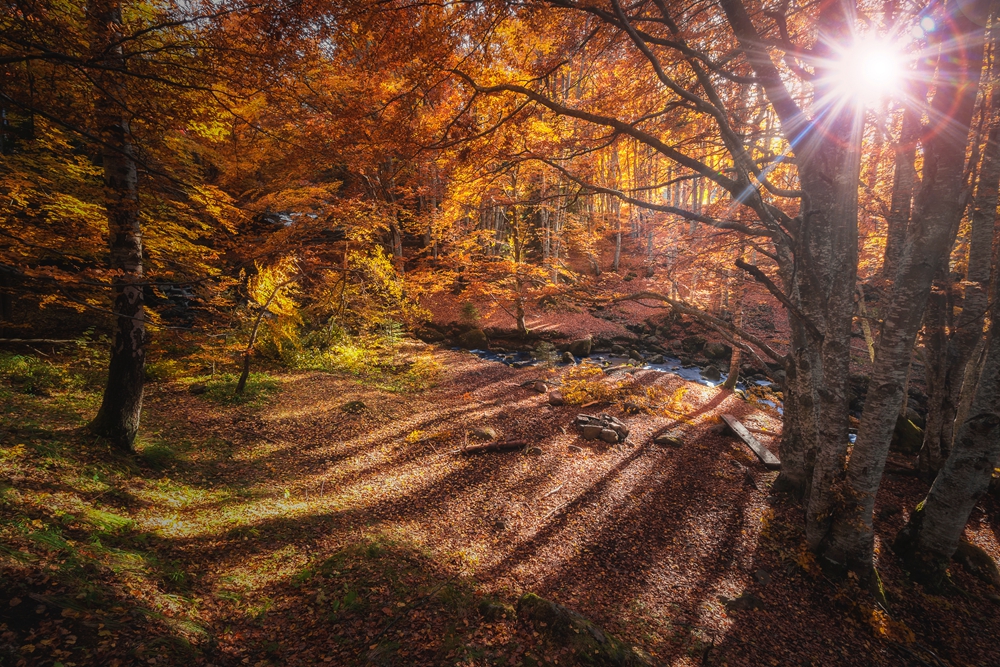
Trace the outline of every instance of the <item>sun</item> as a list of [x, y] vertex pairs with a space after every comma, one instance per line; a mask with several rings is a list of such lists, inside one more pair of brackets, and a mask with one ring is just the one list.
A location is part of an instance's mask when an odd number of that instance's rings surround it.
[[851, 46], [842, 51], [833, 68], [833, 75], [837, 89], [842, 95], [853, 98], [863, 104], [873, 104], [897, 91], [904, 73], [904, 68], [899, 49], [889, 42], [873, 37], [859, 37]]

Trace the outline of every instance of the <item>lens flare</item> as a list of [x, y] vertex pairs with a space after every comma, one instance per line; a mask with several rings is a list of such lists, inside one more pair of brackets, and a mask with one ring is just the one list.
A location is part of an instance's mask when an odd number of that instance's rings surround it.
[[835, 83], [842, 95], [854, 98], [862, 104], [872, 104], [893, 93], [899, 83], [903, 73], [903, 66], [897, 49], [891, 44], [877, 39], [859, 38], [851, 47], [844, 51], [834, 68]]

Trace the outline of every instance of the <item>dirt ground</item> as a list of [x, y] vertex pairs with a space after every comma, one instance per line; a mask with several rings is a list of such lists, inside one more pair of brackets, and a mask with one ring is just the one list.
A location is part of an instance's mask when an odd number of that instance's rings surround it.
[[[801, 543], [802, 509], [767, 490], [776, 473], [767, 472], [741, 441], [716, 431], [720, 413], [734, 414], [776, 453], [780, 418], [725, 390], [684, 383], [674, 376], [637, 370], [635, 380], [677, 396], [679, 415], [625, 414], [616, 406], [556, 407], [525, 383], [544, 374], [538, 368], [513, 369], [460, 352], [438, 351], [436, 357], [446, 370], [437, 387], [420, 393], [390, 393], [325, 373], [282, 374], [278, 392], [254, 406], [215, 406], [177, 382], [151, 385], [144, 414], [148, 442], [192, 443], [176, 457], [119, 479], [114, 492], [91, 502], [134, 523], [119, 548], [155, 555], [157, 570], [93, 569], [104, 590], [101, 603], [65, 603], [71, 590], [36, 565], [5, 561], [6, 591], [6, 641], [22, 644], [11, 664], [409, 665], [568, 665], [580, 662], [527, 623], [479, 613], [481, 601], [514, 606], [521, 593], [534, 592], [578, 611], [619, 637], [642, 648], [660, 665], [1000, 665], [1000, 610], [987, 587], [956, 566], [955, 581], [965, 591], [942, 597], [928, 595], [908, 582], [886, 545], [924, 491], [915, 478], [887, 477], [878, 501], [879, 567], [889, 606], [882, 608], [853, 582], [838, 586], [824, 576]], [[576, 413], [606, 411], [624, 420], [632, 430], [624, 446], [582, 440], [572, 423]], [[478, 442], [472, 430], [492, 426], [500, 440], [525, 439], [542, 453], [512, 452], [464, 456], [454, 450]], [[999, 507], [990, 499], [971, 522], [968, 537], [1000, 558], [995, 532]], [[40, 522], [60, 503], [57, 490], [40, 491], [30, 475], [11, 482], [37, 507]], [[23, 604], [47, 619], [17, 626], [15, 610]], [[654, 445], [652, 436], [667, 431], [680, 435], [680, 447]], [[75, 438], [80, 424], [69, 415], [61, 428]], [[557, 385], [559, 371], [544, 375]]]

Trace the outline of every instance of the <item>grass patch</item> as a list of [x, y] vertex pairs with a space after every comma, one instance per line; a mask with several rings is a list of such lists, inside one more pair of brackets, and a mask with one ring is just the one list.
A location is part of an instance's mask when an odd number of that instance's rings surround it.
[[258, 372], [250, 374], [242, 394], [234, 393], [240, 377], [236, 374], [229, 373], [212, 376], [200, 376], [185, 380], [191, 384], [200, 383], [206, 387], [201, 397], [218, 405], [228, 406], [243, 405], [260, 405], [280, 390], [281, 382], [268, 374]]
[[387, 391], [397, 393], [407, 393], [423, 391], [436, 385], [442, 373], [442, 367], [432, 354], [400, 352], [400, 344], [395, 336], [370, 336], [345, 339], [324, 349], [308, 349], [295, 352], [289, 362], [292, 367], [301, 370], [313, 370], [353, 376], [363, 383]]

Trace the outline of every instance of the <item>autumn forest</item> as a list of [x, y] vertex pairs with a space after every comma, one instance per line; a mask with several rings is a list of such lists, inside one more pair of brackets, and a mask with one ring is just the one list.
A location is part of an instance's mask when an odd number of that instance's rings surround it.
[[363, 665], [674, 666], [841, 665], [984, 666], [1000, 664], [1000, 223], [1000, 1], [979, 0], [0, 0], [0, 665]]

